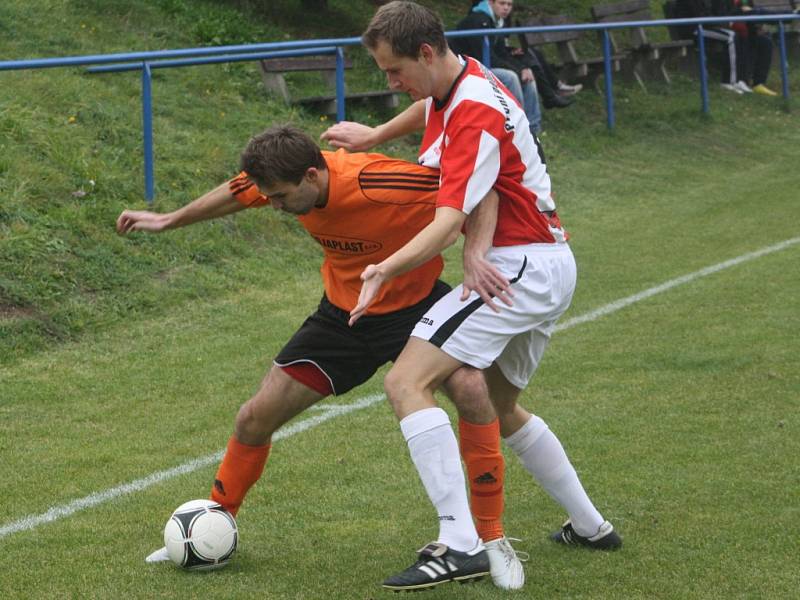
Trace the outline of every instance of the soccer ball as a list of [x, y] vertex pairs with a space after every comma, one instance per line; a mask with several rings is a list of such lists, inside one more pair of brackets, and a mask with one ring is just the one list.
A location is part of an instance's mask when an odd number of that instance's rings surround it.
[[164, 543], [170, 558], [177, 566], [194, 570], [219, 568], [226, 565], [237, 548], [238, 534], [236, 523], [232, 515], [219, 504], [210, 500], [203, 500], [186, 501], [173, 512], [164, 529]]

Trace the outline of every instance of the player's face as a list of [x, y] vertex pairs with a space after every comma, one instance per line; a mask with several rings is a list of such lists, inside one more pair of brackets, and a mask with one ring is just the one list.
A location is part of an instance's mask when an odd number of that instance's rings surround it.
[[399, 57], [394, 54], [388, 43], [380, 41], [375, 48], [369, 50], [379, 68], [386, 74], [389, 87], [393, 90], [407, 92], [414, 101], [431, 96], [433, 91], [431, 73], [425, 51], [421, 51], [418, 58]]
[[316, 183], [316, 177], [312, 177], [307, 173], [298, 184], [286, 182], [277, 182], [268, 186], [260, 186], [260, 191], [269, 198], [270, 204], [274, 209], [295, 215], [303, 215], [307, 214], [316, 207], [320, 200], [320, 191]]

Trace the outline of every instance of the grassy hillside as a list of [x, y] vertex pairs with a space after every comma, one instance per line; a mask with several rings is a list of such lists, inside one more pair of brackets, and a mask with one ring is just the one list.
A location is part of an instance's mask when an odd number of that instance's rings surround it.
[[[143, 207], [140, 84], [138, 73], [90, 75], [77, 68], [0, 72], [0, 360], [5, 362], [129, 319], [162, 313], [191, 300], [225, 294], [245, 283], [264, 285], [315, 272], [319, 253], [291, 219], [263, 210], [160, 237], [117, 238], [112, 229], [115, 218], [124, 207]], [[648, 95], [632, 85], [616, 82], [618, 129], [611, 135], [605, 129], [603, 98], [586, 92], [572, 109], [546, 113], [544, 142], [563, 212], [573, 212], [570, 202], [581, 202], [580, 212], [598, 210], [600, 180], [606, 179], [609, 194], [618, 193], [618, 161], [634, 156], [637, 184], [663, 186], [688, 163], [695, 165], [699, 154], [711, 164], [722, 160], [744, 170], [763, 161], [764, 152], [780, 157], [796, 146], [797, 116], [780, 110], [780, 101], [756, 97], [734, 98], [712, 91], [713, 117], [701, 118], [697, 83], [680, 77], [672, 88], [653, 85]], [[45, 0], [33, 3], [13, 0], [0, 3], [0, 55], [9, 58], [48, 57], [294, 38], [298, 1], [256, 2]], [[272, 123], [291, 121], [318, 135], [328, 124], [324, 117], [285, 105], [265, 95], [254, 64], [232, 64], [156, 71], [154, 80], [157, 211], [183, 205], [236, 170], [238, 153], [249, 136]], [[357, 35], [374, 8], [372, 3], [332, 0], [321, 35]], [[362, 57], [362, 74], [353, 76], [354, 85], [382, 85], [382, 76]], [[385, 152], [413, 159], [415, 138], [382, 147]], [[588, 14], [588, 2], [552, 3], [539, 3], [544, 10], [574, 8], [574, 14]], [[444, 11], [450, 24], [460, 15], [462, 2], [431, 3]], [[360, 109], [348, 117], [374, 123], [387, 116]], [[573, 223], [581, 214], [569, 214]]]

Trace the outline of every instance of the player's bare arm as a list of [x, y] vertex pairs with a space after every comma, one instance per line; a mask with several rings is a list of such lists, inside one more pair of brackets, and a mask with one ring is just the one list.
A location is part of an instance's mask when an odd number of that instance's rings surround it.
[[183, 207], [168, 213], [160, 213], [149, 211], [140, 211], [126, 210], [121, 213], [116, 222], [116, 231], [122, 235], [135, 231], [159, 232], [189, 225], [200, 221], [222, 217], [242, 210], [247, 207], [237, 201], [231, 192], [228, 183], [226, 182], [196, 199]]
[[343, 148], [352, 152], [366, 151], [383, 142], [423, 129], [425, 125], [425, 100], [416, 102], [392, 119], [381, 125], [373, 127], [353, 122], [343, 121], [328, 128], [320, 137], [334, 147]]
[[351, 326], [365, 313], [385, 281], [408, 271], [432, 258], [451, 245], [457, 240], [466, 217], [462, 211], [449, 207], [438, 207], [433, 220], [403, 247], [377, 265], [370, 265], [363, 271], [361, 278], [363, 282], [357, 306], [351, 311], [349, 323]]
[[499, 197], [495, 190], [491, 190], [470, 214], [465, 223], [465, 240], [463, 250], [463, 267], [464, 275], [462, 301], [466, 301], [472, 291], [476, 292], [489, 307], [499, 313], [499, 307], [494, 303], [494, 298], [498, 298], [510, 307], [512, 303], [510, 298], [513, 294], [509, 287], [508, 279], [493, 265], [485, 257], [491, 246], [496, 226]]

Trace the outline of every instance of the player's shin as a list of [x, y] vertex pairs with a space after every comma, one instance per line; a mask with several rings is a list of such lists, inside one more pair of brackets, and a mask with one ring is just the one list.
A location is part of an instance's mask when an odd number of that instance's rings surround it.
[[447, 414], [441, 408], [428, 408], [411, 413], [400, 421], [400, 426], [408, 445], [411, 456], [430, 499], [437, 511], [440, 525], [438, 541], [457, 551], [471, 551], [478, 545], [478, 535], [471, 516], [467, 499], [464, 477], [459, 458], [458, 445]]
[[581, 536], [591, 536], [596, 534], [604, 520], [587, 495], [559, 440], [549, 429], [546, 423], [533, 414], [525, 425], [505, 439], [508, 444], [520, 458], [526, 468], [545, 489], [569, 514], [575, 531]]
[[235, 516], [239, 509], [246, 494], [261, 476], [270, 450], [271, 445], [253, 446], [243, 444], [237, 440], [234, 435], [228, 441], [226, 452], [218, 469], [211, 492], [211, 499], [217, 502]]
[[461, 418], [459, 422], [459, 439], [462, 458], [466, 467], [470, 493], [470, 504], [478, 534], [484, 542], [503, 537], [502, 515], [504, 508], [504, 484], [505, 462], [500, 446], [499, 423], [497, 419], [487, 425], [473, 424]]

